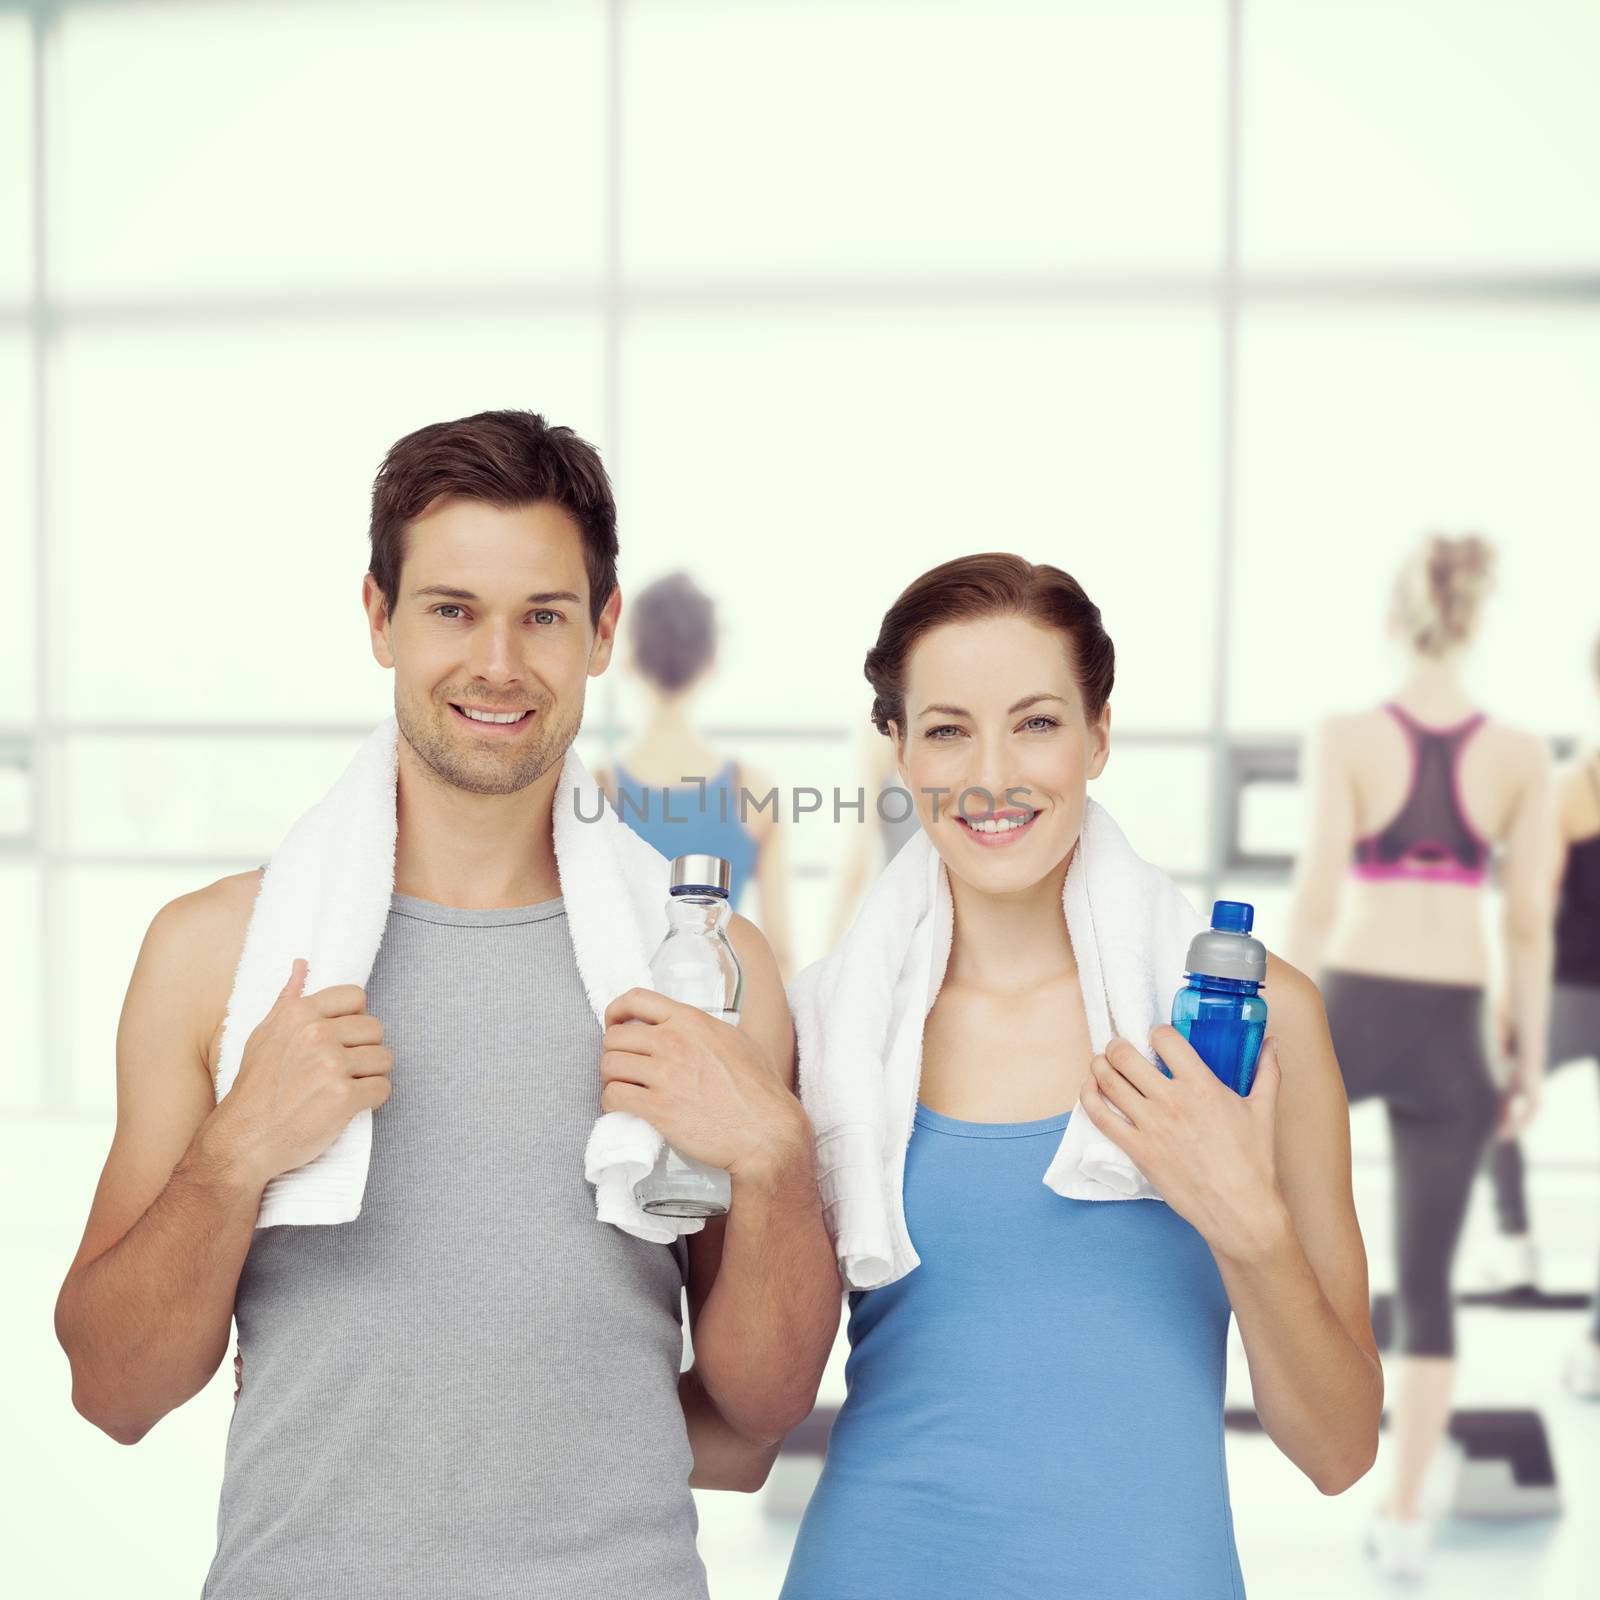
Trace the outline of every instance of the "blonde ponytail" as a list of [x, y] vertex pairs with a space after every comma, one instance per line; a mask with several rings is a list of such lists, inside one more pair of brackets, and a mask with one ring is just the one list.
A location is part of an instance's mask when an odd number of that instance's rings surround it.
[[1455, 538], [1431, 534], [1405, 564], [1397, 577], [1393, 598], [1393, 616], [1404, 635], [1419, 653], [1438, 657], [1467, 643], [1475, 630], [1482, 601], [1492, 586], [1495, 552], [1487, 540], [1474, 532]]

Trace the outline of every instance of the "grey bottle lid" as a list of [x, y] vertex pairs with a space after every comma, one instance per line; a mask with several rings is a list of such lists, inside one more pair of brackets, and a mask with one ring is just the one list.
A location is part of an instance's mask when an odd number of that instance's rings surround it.
[[698, 891], [712, 893], [726, 898], [730, 892], [731, 868], [728, 860], [711, 854], [701, 853], [690, 853], [676, 856], [671, 864], [670, 892], [675, 894]]
[[1266, 946], [1247, 931], [1253, 925], [1253, 909], [1241, 902], [1216, 901], [1213, 906], [1212, 927], [1194, 935], [1186, 957], [1186, 971], [1226, 979], [1262, 982], [1266, 979]]

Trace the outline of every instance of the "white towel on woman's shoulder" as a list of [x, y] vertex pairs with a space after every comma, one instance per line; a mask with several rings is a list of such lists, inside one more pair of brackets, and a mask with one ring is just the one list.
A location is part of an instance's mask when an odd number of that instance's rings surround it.
[[[215, 1089], [218, 1102], [233, 1087], [249, 1036], [276, 1001], [298, 956], [307, 959], [304, 993], [342, 984], [366, 985], [385, 930], [393, 892], [397, 825], [398, 723], [392, 713], [369, 735], [326, 795], [295, 822], [269, 860], [254, 906], [225, 1017]], [[651, 987], [648, 958], [665, 934], [670, 868], [665, 857], [617, 817], [578, 755], [569, 746], [553, 798], [553, 845], [568, 926], [586, 995], [599, 1022], [613, 998], [632, 987]], [[703, 1220], [652, 1216], [633, 1198], [633, 1183], [652, 1168], [662, 1145], [661, 1134], [637, 1115], [598, 1112], [585, 1152], [585, 1175], [596, 1188], [597, 1217], [643, 1239], [661, 1243], [703, 1227]], [[360, 1212], [371, 1152], [372, 1111], [362, 1109], [319, 1157], [268, 1182], [256, 1225], [347, 1223]], [[601, 1081], [596, 1060], [596, 1107]]]
[[[895, 1281], [920, 1263], [905, 1223], [902, 1184], [920, 1084], [923, 1028], [948, 966], [953, 920], [947, 869], [925, 830], [919, 830], [888, 863], [838, 947], [795, 977], [787, 988], [796, 1028], [800, 1094], [816, 1134], [818, 1172], [825, 1216], [846, 1286], [862, 1290]], [[1087, 796], [1082, 826], [1063, 884], [1063, 911], [1077, 964], [1093, 1052], [1101, 1053], [1115, 1031], [1153, 1061], [1149, 1031], [1169, 1017], [1173, 995], [1183, 982], [1189, 940], [1208, 925], [1166, 873], [1138, 856], [1106, 808]], [[1079, 1099], [1042, 1181], [1062, 1197], [1087, 1200], [1162, 1199], [1131, 1159], [1084, 1116]]]

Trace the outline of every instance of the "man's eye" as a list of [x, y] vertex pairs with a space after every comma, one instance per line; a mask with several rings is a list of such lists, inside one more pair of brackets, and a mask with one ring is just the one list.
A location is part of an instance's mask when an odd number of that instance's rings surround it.
[[[541, 609], [532, 613], [536, 618], [549, 619], [553, 622], [559, 622], [562, 614], [554, 610]], [[462, 611], [462, 607], [453, 603], [445, 603], [431, 608], [433, 614], [442, 614], [447, 611], [454, 612]]]

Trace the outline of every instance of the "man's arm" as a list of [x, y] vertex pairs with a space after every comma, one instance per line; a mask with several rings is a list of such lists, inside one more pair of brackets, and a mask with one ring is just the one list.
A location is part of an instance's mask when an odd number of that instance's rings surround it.
[[754, 1492], [762, 1488], [781, 1449], [782, 1440], [757, 1445], [733, 1428], [722, 1416], [704, 1388], [695, 1366], [680, 1373], [678, 1390], [693, 1458], [689, 1482], [691, 1487]]
[[228, 895], [217, 887], [173, 900], [155, 915], [141, 947], [121, 1013], [116, 1042], [117, 1118], [115, 1132], [82, 1239], [55, 1304], [55, 1332], [71, 1363], [73, 1404], [82, 1415], [120, 1443], [134, 1444], [165, 1414], [204, 1388], [226, 1354], [237, 1282], [252, 1236], [264, 1184], [245, 1175], [211, 1122], [214, 1101], [201, 1016], [199, 979], [229, 930]]
[[[810, 1123], [796, 1098], [788, 1128], [777, 1130], [770, 1159], [754, 1169], [733, 1174], [730, 1212], [689, 1237], [688, 1301], [694, 1365], [679, 1383], [695, 1457], [694, 1486], [755, 1490], [764, 1482], [784, 1436], [810, 1413], [839, 1324], [842, 1290], [834, 1249], [823, 1222]], [[767, 1049], [792, 1093], [796, 1082], [794, 1030], [774, 959], [761, 934], [743, 918], [734, 917], [729, 935], [745, 972], [746, 995], [742, 1026]]]

